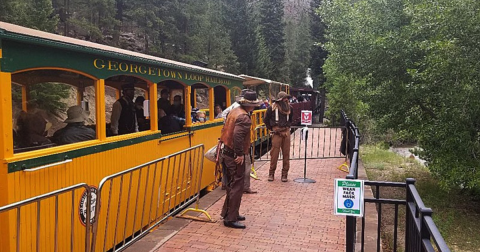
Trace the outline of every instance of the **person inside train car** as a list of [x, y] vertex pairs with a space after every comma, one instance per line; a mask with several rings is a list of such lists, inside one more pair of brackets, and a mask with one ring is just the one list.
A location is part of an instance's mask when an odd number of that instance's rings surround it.
[[222, 107], [218, 104], [216, 105], [215, 106], [215, 110], [214, 108], [215, 115], [215, 119], [219, 119], [222, 118], [222, 111], [223, 113]]
[[127, 134], [131, 133], [138, 132], [138, 127], [137, 123], [135, 105], [133, 101], [134, 95], [134, 84], [132, 83], [122, 85], [122, 97], [116, 101], [113, 105], [111, 119], [111, 131], [113, 135], [118, 135]]
[[[231, 110], [233, 110], [235, 108], [240, 106], [238, 102], [236, 101], [230, 105], [229, 107], [224, 110], [223, 111], [221, 116], [224, 120], [225, 121], [227, 116]], [[246, 92], [250, 90], [248, 89], [244, 89], [242, 90], [240, 95], [236, 97], [236, 100], [237, 100], [243, 97]]]
[[52, 124], [48, 122], [41, 116], [40, 112], [35, 113], [22, 111], [19, 116], [17, 120], [18, 134], [18, 147], [22, 148], [38, 146], [50, 144], [53, 143], [46, 136], [48, 131]]
[[181, 97], [180, 95], [176, 95], [175, 94], [173, 103], [170, 107], [170, 113], [175, 116], [182, 118], [185, 118], [185, 110], [184, 106], [181, 102]]
[[144, 114], [143, 102], [144, 104], [145, 98], [142, 96], [138, 96], [135, 100], [135, 106], [137, 122], [138, 126], [138, 130], [141, 131], [149, 130], [150, 128], [150, 123], [149, 118], [148, 120]]
[[226, 177], [227, 181], [226, 186], [226, 196], [221, 215], [223, 217], [225, 226], [233, 228], [240, 228], [244, 229], [246, 226], [239, 222], [245, 220], [245, 217], [239, 214], [240, 205], [244, 189], [245, 171], [246, 167], [245, 162], [246, 155], [249, 151], [251, 142], [250, 131], [252, 123], [249, 112], [252, 112], [255, 107], [260, 105], [261, 101], [257, 99], [257, 94], [252, 91], [248, 91], [244, 95], [238, 102], [241, 106], [232, 110], [228, 116], [220, 138], [224, 145], [222, 151], [223, 161], [222, 165], [226, 168]]
[[289, 103], [290, 96], [281, 90], [278, 94], [276, 99], [271, 107], [267, 109], [264, 119], [264, 122], [267, 128], [271, 131], [272, 137], [272, 147], [270, 152], [271, 158], [268, 181], [273, 181], [280, 150], [282, 151], [283, 157], [283, 163], [281, 181], [286, 183], [289, 169], [290, 141], [290, 127], [292, 123], [293, 113], [293, 109]]
[[299, 102], [295, 96], [292, 96], [290, 99], [290, 103], [295, 103]]
[[68, 124], [63, 128], [55, 132], [51, 140], [56, 144], [60, 145], [67, 144], [90, 140], [95, 140], [96, 136], [95, 130], [86, 126], [85, 127], [85, 122], [88, 117], [87, 111], [86, 113], [81, 106], [76, 105], [71, 107], [67, 110], [67, 118], [64, 122]]
[[163, 109], [159, 109], [158, 112], [159, 121], [158, 122], [158, 126], [161, 131], [162, 134], [168, 134], [181, 131], [181, 127], [177, 120], [176, 121], [174, 117], [172, 114], [168, 115]]
[[161, 93], [161, 97], [160, 98], [157, 102], [157, 106], [159, 110], [161, 109], [165, 111], [168, 114], [170, 114], [170, 109], [171, 105], [169, 99], [168, 101], [169, 94], [169, 90], [167, 89], [162, 89]]
[[[245, 161], [246, 168], [245, 172], [244, 189], [244, 193], [250, 194], [254, 194], [258, 192], [256, 191], [251, 189], [250, 184], [251, 186], [250, 179], [250, 168], [252, 164], [253, 161], [251, 156], [251, 152], [250, 151], [246, 154]], [[238, 101], [243, 98], [246, 92], [251, 91], [248, 89], [243, 89], [240, 95], [236, 97], [236, 101], [233, 104], [223, 111], [221, 115], [224, 120], [224, 124], [225, 123], [229, 113], [232, 109], [239, 107], [240, 105]], [[222, 189], [225, 189], [226, 181], [226, 176], [224, 176], [222, 178]], [[226, 173], [225, 169], [224, 168], [223, 173], [225, 175]], [[262, 105], [262, 102], [259, 104]], [[251, 116], [251, 111], [250, 114]]]
[[205, 112], [199, 110], [195, 112], [192, 122], [195, 123], [202, 123], [206, 122], [206, 116]]

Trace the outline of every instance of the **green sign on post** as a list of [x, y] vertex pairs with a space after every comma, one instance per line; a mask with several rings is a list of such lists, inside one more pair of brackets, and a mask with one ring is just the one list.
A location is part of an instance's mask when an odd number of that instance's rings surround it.
[[337, 215], [343, 215], [363, 217], [364, 209], [364, 180], [335, 179], [334, 214]]

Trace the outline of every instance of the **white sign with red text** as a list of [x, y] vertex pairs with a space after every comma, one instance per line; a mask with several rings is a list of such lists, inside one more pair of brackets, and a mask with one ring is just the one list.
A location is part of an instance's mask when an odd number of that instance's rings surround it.
[[301, 113], [301, 124], [304, 125], [312, 125], [313, 117], [312, 111], [308, 110], [302, 110]]

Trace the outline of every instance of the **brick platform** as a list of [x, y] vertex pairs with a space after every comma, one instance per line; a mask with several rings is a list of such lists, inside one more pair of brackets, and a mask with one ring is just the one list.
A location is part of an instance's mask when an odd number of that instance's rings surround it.
[[258, 190], [258, 194], [244, 194], [240, 211], [248, 219], [244, 222], [247, 227], [244, 231], [225, 227], [219, 214], [224, 201], [224, 195], [207, 210], [217, 222], [216, 223], [190, 222], [168, 239], [158, 240], [159, 244], [151, 251], [168, 251], [345, 251], [345, 217], [333, 216], [333, 192], [334, 178], [343, 178], [346, 174], [336, 169], [345, 160], [341, 159], [320, 159], [307, 161], [307, 177], [317, 181], [312, 184], [295, 183], [293, 179], [303, 176], [304, 161], [291, 161], [291, 171], [289, 175], [289, 182], [283, 184], [280, 180], [281, 165], [279, 161], [275, 182], [267, 182], [269, 161], [259, 167], [257, 172], [261, 180], [252, 180], [252, 188]]

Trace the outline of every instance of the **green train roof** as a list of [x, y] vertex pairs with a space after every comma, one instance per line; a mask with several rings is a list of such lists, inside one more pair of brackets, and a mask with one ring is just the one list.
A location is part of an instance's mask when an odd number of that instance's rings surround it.
[[[184, 75], [195, 73], [200, 74], [201, 80], [186, 79], [185, 83], [190, 84], [197, 82], [204, 82], [208, 84], [217, 85], [227, 85], [239, 86], [244, 79], [236, 75], [162, 58], [95, 43], [40, 31], [8, 23], [0, 22], [0, 47], [3, 52], [3, 58], [1, 62], [1, 67], [2, 71], [12, 72], [35, 67], [46, 67], [55, 66], [55, 60], [60, 60], [59, 64], [65, 65], [73, 69], [78, 69], [90, 74], [95, 71], [94, 76], [102, 77], [108, 73], [98, 73], [99, 68], [95, 65], [95, 70], [91, 65], [99, 62], [99, 61], [109, 65], [113, 60], [118, 71], [119, 63], [121, 68], [122, 64], [128, 65], [143, 68], [145, 77], [149, 75], [160, 77], [163, 70], [176, 71], [183, 78]], [[158, 76], [154, 75], [151, 68], [158, 70]], [[79, 64], [90, 64], [88, 68]], [[215, 79], [210, 77], [217, 77], [229, 80]], [[176, 79], [166, 77], [163, 79]], [[30, 64], [25, 63], [30, 60]], [[96, 63], [92, 61], [97, 59]], [[69, 57], [73, 59], [68, 60]]]

